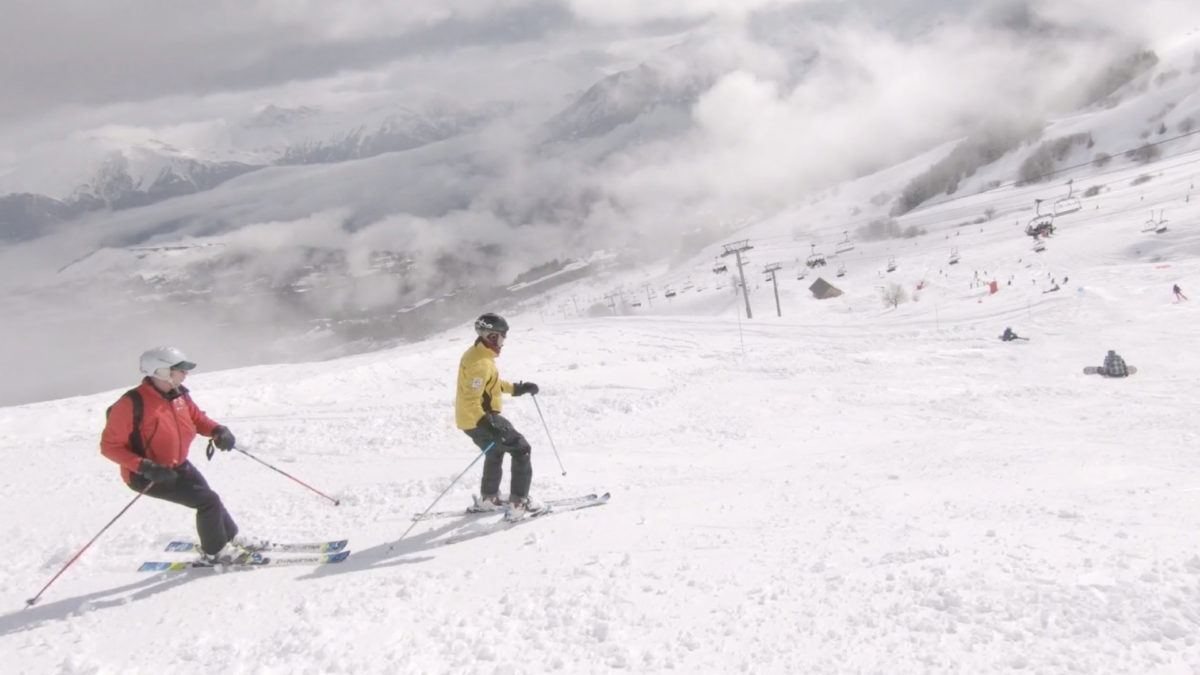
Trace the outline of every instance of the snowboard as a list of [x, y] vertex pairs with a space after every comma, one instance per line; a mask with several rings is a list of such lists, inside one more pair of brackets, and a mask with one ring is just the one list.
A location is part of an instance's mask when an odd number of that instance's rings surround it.
[[[1104, 373], [1102, 367], [1088, 366], [1083, 369], [1084, 374], [1098, 374], [1106, 377], [1110, 377]], [[1126, 365], [1128, 376], [1135, 375], [1138, 371], [1137, 367]]]

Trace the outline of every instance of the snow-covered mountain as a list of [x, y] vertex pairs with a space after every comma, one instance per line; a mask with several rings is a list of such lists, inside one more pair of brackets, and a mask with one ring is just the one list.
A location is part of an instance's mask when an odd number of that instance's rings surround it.
[[[674, 73], [660, 64], [641, 64], [634, 68], [617, 72], [599, 81], [584, 92], [573, 102], [546, 122], [544, 131], [546, 142], [567, 142], [604, 135], [620, 127], [657, 114], [677, 113], [684, 118], [701, 93], [711, 87], [717, 74], [681, 68]], [[687, 126], [680, 124], [670, 131], [678, 133], [686, 130]]]
[[[975, 97], [927, 89], [918, 79], [878, 80], [863, 64], [890, 63], [913, 49], [930, 69], [940, 66], [920, 51], [941, 36], [905, 29], [914, 41], [839, 51], [835, 37], [781, 20], [761, 30], [786, 48], [746, 60], [719, 35], [689, 34], [663, 41], [661, 51], [588, 83], [552, 110], [497, 104], [462, 106], [438, 100], [410, 106], [388, 99], [344, 104], [262, 106], [235, 122], [221, 120], [150, 128], [110, 127], [79, 137], [107, 153], [94, 183], [71, 186], [77, 202], [23, 194], [0, 198], [0, 213], [26, 219], [9, 230], [27, 243], [0, 248], [8, 313], [70, 304], [76, 329], [34, 325], [4, 345], [10, 359], [24, 362], [39, 346], [103, 325], [107, 343], [141, 339], [140, 316], [169, 317], [164, 334], [218, 336], [227, 349], [215, 359], [221, 365], [335, 355], [420, 338], [472, 315], [480, 305], [517, 304], [585, 274], [606, 278], [614, 267], [677, 265], [748, 224], [790, 217], [787, 229], [805, 256], [814, 238], [828, 245], [861, 228], [887, 233], [921, 230], [920, 209], [1017, 182], [1054, 187], [1036, 197], [1047, 200], [1093, 189], [1088, 177], [1114, 168], [1145, 167], [1196, 147], [1186, 131], [1197, 117], [1197, 38], [1190, 34], [1130, 52], [1122, 43], [1089, 63], [1065, 62], [1086, 105], [1044, 120], [1028, 112], [1063, 73], [1037, 73], [1021, 81], [1012, 117], [999, 116], [973, 61], [961, 85], [976, 87]], [[528, 287], [521, 280], [550, 261], [598, 261]], [[583, 313], [616, 304], [609, 287], [570, 303]], [[857, 196], [845, 213], [826, 212], [830, 194]], [[42, 378], [36, 396], [54, 396], [65, 383]], [[92, 360], [96, 381], [111, 382], [116, 370]], [[1034, 206], [1032, 197], [997, 212], [1023, 214]], [[1054, 56], [1040, 46], [1032, 63]], [[289, 152], [309, 163], [287, 164]], [[884, 105], [899, 100], [916, 111]]]
[[[404, 108], [387, 112], [379, 121], [367, 122], [326, 137], [320, 137], [310, 131], [305, 139], [291, 141], [283, 148], [277, 164], [313, 164], [339, 162], [371, 157], [388, 152], [403, 151], [450, 138], [478, 128], [490, 121], [501, 118], [510, 111], [511, 105], [498, 103], [470, 110], [444, 103], [421, 112]], [[293, 130], [290, 135], [299, 135]]]
[[175, 153], [154, 152], [142, 147], [123, 152], [114, 152], [107, 156], [94, 176], [87, 182], [78, 186], [66, 203], [81, 212], [103, 208], [112, 209], [127, 209], [158, 202], [170, 198], [207, 190], [240, 175], [263, 167], [239, 162], [207, 162], [185, 157]]
[[[440, 100], [418, 110], [392, 104], [327, 112], [309, 105], [290, 108], [268, 105], [238, 123], [214, 120], [162, 129], [106, 128], [16, 155], [0, 173], [0, 241], [23, 241], [44, 234], [49, 226], [93, 211], [129, 209], [211, 189], [235, 177], [273, 165], [306, 165], [349, 161], [418, 147], [466, 133], [505, 115], [511, 107], [498, 103], [467, 109]], [[66, 152], [75, 154], [66, 167], [58, 161]]]

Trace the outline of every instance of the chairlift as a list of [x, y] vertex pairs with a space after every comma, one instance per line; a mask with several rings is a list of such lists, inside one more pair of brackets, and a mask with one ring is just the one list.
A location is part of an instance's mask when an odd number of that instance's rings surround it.
[[819, 266], [824, 266], [827, 264], [824, 254], [818, 253], [816, 249], [816, 243], [811, 244], [812, 249], [812, 253], [806, 260], [806, 266], [809, 268], [815, 268]]
[[844, 239], [835, 246], [835, 254], [841, 254], [852, 250], [855, 248], [848, 235], [848, 231], [844, 231]]
[[840, 263], [838, 269], [836, 273], [836, 277], [843, 277], [846, 273], [846, 269], [844, 263]]
[[797, 276], [797, 280], [802, 280], [806, 278], [807, 274], [807, 268], [799, 268]]
[[727, 272], [727, 267], [725, 263], [719, 260], [715, 263], [712, 272], [718, 274]]
[[1035, 199], [1035, 203], [1036, 215], [1030, 220], [1025, 232], [1036, 239], [1042, 236], [1047, 236], [1053, 233], [1054, 229], [1054, 214], [1041, 214], [1040, 209], [1042, 199]]
[[1156, 223], [1155, 233], [1162, 233], [1167, 231], [1167, 220], [1163, 216], [1164, 210], [1160, 210], [1160, 214], [1158, 219]]
[[886, 270], [888, 273], [895, 271], [897, 267], [895, 256], [890, 256], [888, 262]]
[[664, 297], [670, 298], [674, 297], [678, 294], [671, 288], [667, 287], [664, 292]]
[[1082, 208], [1081, 202], [1076, 198], [1073, 197], [1073, 179], [1068, 182], [1069, 192], [1067, 196], [1059, 199], [1054, 202], [1054, 215], [1057, 216], [1078, 211]]
[[951, 252], [948, 264], [952, 265], [959, 264], [960, 260], [959, 252], [957, 247], [954, 247]]
[[1046, 248], [1045, 243], [1040, 240], [1038, 240], [1033, 247], [1032, 250], [1039, 253], [1044, 251]]
[[1152, 210], [1150, 217], [1144, 224], [1141, 231], [1148, 233], [1156, 233], [1159, 229], [1159, 219], [1154, 218], [1154, 213]]

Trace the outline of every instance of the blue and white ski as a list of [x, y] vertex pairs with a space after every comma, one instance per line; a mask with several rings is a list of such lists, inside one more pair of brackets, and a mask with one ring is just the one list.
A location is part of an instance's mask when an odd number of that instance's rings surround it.
[[301, 556], [292, 556], [275, 558], [256, 554], [251, 558], [244, 561], [224, 564], [213, 564], [199, 560], [168, 562], [158, 562], [148, 561], [141, 564], [138, 569], [139, 572], [164, 572], [203, 568], [230, 569], [248, 569], [269, 566], [316, 565], [339, 563], [347, 559], [351, 551], [341, 551], [329, 554]]
[[[245, 547], [246, 550], [257, 552], [290, 553], [335, 553], [344, 549], [348, 543], [348, 539], [326, 541], [293, 543], [283, 542], [267, 542], [263, 545], [258, 547]], [[184, 553], [201, 552], [200, 544], [192, 541], [171, 541], [165, 548], [165, 552]]]

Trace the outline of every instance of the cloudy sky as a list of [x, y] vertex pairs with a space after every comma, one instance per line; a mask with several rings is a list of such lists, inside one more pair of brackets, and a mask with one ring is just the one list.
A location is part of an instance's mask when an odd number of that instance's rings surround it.
[[317, 0], [217, 0], [162, 3], [151, 0], [114, 0], [98, 3], [81, 0], [4, 1], [0, 3], [0, 93], [0, 121], [13, 122], [69, 106], [84, 108], [180, 96], [197, 97], [270, 88], [300, 81], [319, 80], [351, 72], [373, 71], [400, 60], [420, 61], [439, 74], [463, 66], [478, 67], [482, 60], [471, 58], [470, 50], [529, 44], [555, 53], [554, 45], [580, 40], [600, 50], [624, 37], [651, 35], [711, 21], [737, 22], [757, 13], [778, 12], [789, 8], [847, 4], [859, 6], [862, 12], [896, 16], [951, 10], [1031, 7], [1033, 12], [1057, 22], [1104, 26], [1138, 39], [1161, 33], [1196, 11], [1175, 0], [1131, 3], [1114, 0], [1032, 0], [1028, 2], [947, 0], [850, 2], [790, 0], [469, 0], [348, 0], [334, 4]]
[[[497, 99], [532, 109], [541, 120], [564, 108], [603, 76], [649, 62], [667, 79], [700, 82], [684, 118], [647, 119], [636, 138], [549, 156], [528, 149], [527, 129], [500, 125], [474, 141], [477, 151], [459, 182], [479, 188], [468, 198], [488, 228], [502, 211], [509, 226], [531, 226], [578, 195], [610, 195], [578, 217], [603, 229], [618, 222], [636, 230], [665, 220], [679, 222], [704, 214], [716, 220], [789, 203], [805, 190], [901, 159], [954, 137], [987, 118], [1041, 118], [1075, 105], [1082, 86], [1111, 60], [1200, 24], [1200, 5], [1167, 0], [775, 0], [449, 0], [433, 4], [422, 0], [281, 0], [156, 2], [151, 0], [0, 2], [0, 192], [31, 191], [62, 198], [94, 171], [94, 155], [153, 140], [200, 154], [217, 147], [235, 151], [230, 128], [268, 104], [343, 108], [352, 119], [362, 101], [415, 103], [440, 97], [470, 105]], [[293, 221], [355, 205], [331, 200], [306, 213], [248, 214], [245, 224]], [[429, 209], [392, 203], [370, 210], [378, 216], [428, 215]], [[480, 163], [489, 180], [479, 184]]]

